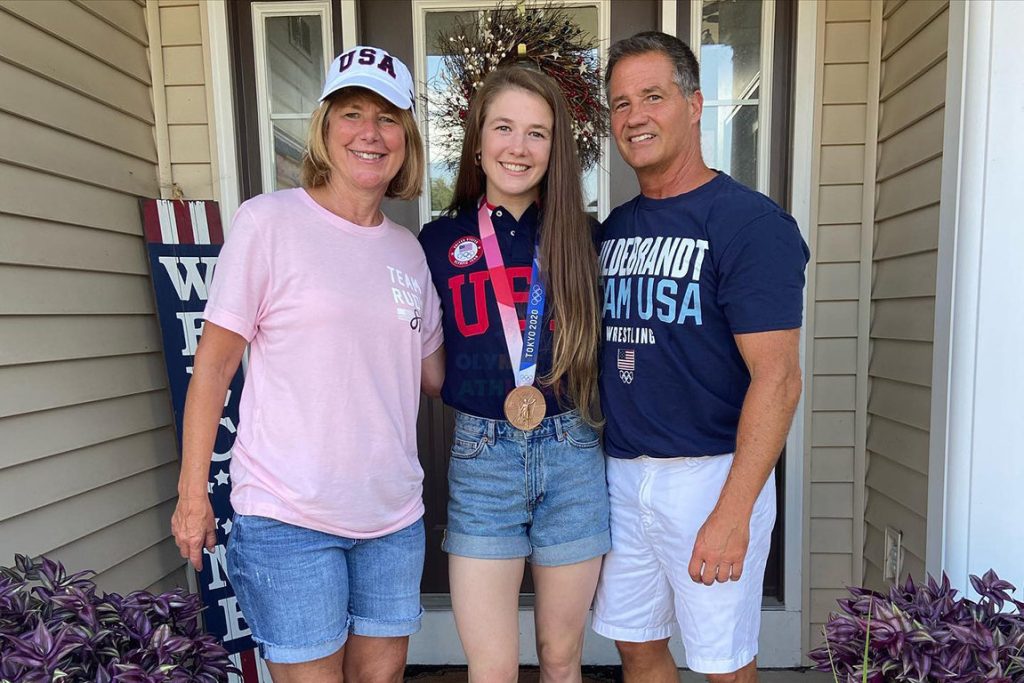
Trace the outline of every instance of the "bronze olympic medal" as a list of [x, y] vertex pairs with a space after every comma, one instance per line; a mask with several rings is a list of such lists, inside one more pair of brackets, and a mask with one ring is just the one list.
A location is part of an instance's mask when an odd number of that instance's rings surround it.
[[546, 402], [544, 396], [534, 385], [516, 387], [508, 394], [504, 403], [504, 410], [507, 421], [517, 428], [524, 431], [530, 431], [536, 428], [543, 420], [546, 412]]

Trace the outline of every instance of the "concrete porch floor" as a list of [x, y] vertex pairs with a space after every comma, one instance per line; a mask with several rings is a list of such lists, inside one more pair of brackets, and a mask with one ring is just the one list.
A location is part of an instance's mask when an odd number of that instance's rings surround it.
[[[419, 683], [467, 683], [466, 667], [408, 667], [404, 681]], [[831, 683], [833, 679], [829, 673], [795, 669], [765, 669], [759, 671], [759, 683]], [[622, 683], [621, 672], [618, 667], [585, 667], [583, 679], [584, 683]], [[539, 679], [537, 667], [521, 667], [519, 683], [537, 683]], [[680, 670], [679, 679], [681, 683], [700, 683], [705, 680], [703, 676], [690, 671]]]

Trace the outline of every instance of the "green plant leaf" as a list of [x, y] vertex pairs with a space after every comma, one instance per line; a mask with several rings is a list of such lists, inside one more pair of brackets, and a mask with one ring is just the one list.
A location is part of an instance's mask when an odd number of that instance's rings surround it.
[[873, 597], [872, 597], [868, 607], [867, 614], [865, 640], [862, 668], [862, 683], [867, 683], [868, 678], [869, 651], [871, 628], [871, 621], [873, 602]]

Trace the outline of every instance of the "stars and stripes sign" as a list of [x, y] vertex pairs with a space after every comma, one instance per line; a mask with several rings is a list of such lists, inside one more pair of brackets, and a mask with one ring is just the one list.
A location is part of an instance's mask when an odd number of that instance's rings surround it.
[[144, 228], [147, 243], [173, 244], [188, 245], [195, 244], [206, 245], [222, 245], [224, 240], [221, 217], [217, 203], [209, 201], [143, 200]]
[[[173, 408], [179, 445], [181, 441], [185, 398], [203, 322], [202, 318], [218, 256], [224, 237], [219, 208], [215, 202], [143, 199], [141, 207]], [[217, 544], [213, 552], [204, 552], [204, 566], [197, 579], [205, 609], [203, 615], [207, 631], [220, 639], [231, 655], [231, 660], [243, 675], [231, 677], [232, 683], [270, 683], [270, 677], [265, 664], [259, 657], [225, 571], [225, 550], [232, 523], [229, 464], [238, 421], [238, 408], [243, 381], [240, 368], [230, 385], [215, 444], [207, 485], [216, 520]]]
[[631, 384], [635, 375], [635, 349], [617, 349], [616, 364], [621, 381], [627, 384]]

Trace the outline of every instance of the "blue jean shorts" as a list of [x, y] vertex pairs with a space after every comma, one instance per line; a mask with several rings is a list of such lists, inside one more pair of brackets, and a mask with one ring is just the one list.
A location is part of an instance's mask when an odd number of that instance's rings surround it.
[[573, 411], [545, 419], [535, 430], [525, 432], [502, 420], [490, 420], [457, 412], [448, 475], [449, 490], [448, 521], [442, 549], [451, 554], [482, 559], [528, 558], [535, 565], [556, 566], [572, 564], [603, 555], [610, 549], [609, 507], [603, 450], [598, 432]]
[[227, 549], [227, 571], [243, 614], [264, 659], [278, 663], [303, 663], [331, 655], [344, 645], [350, 633], [374, 637], [399, 637], [418, 632], [421, 623], [420, 584], [426, 544], [422, 518], [404, 529], [382, 537], [369, 539], [351, 539], [292, 525], [266, 517], [235, 515]]

